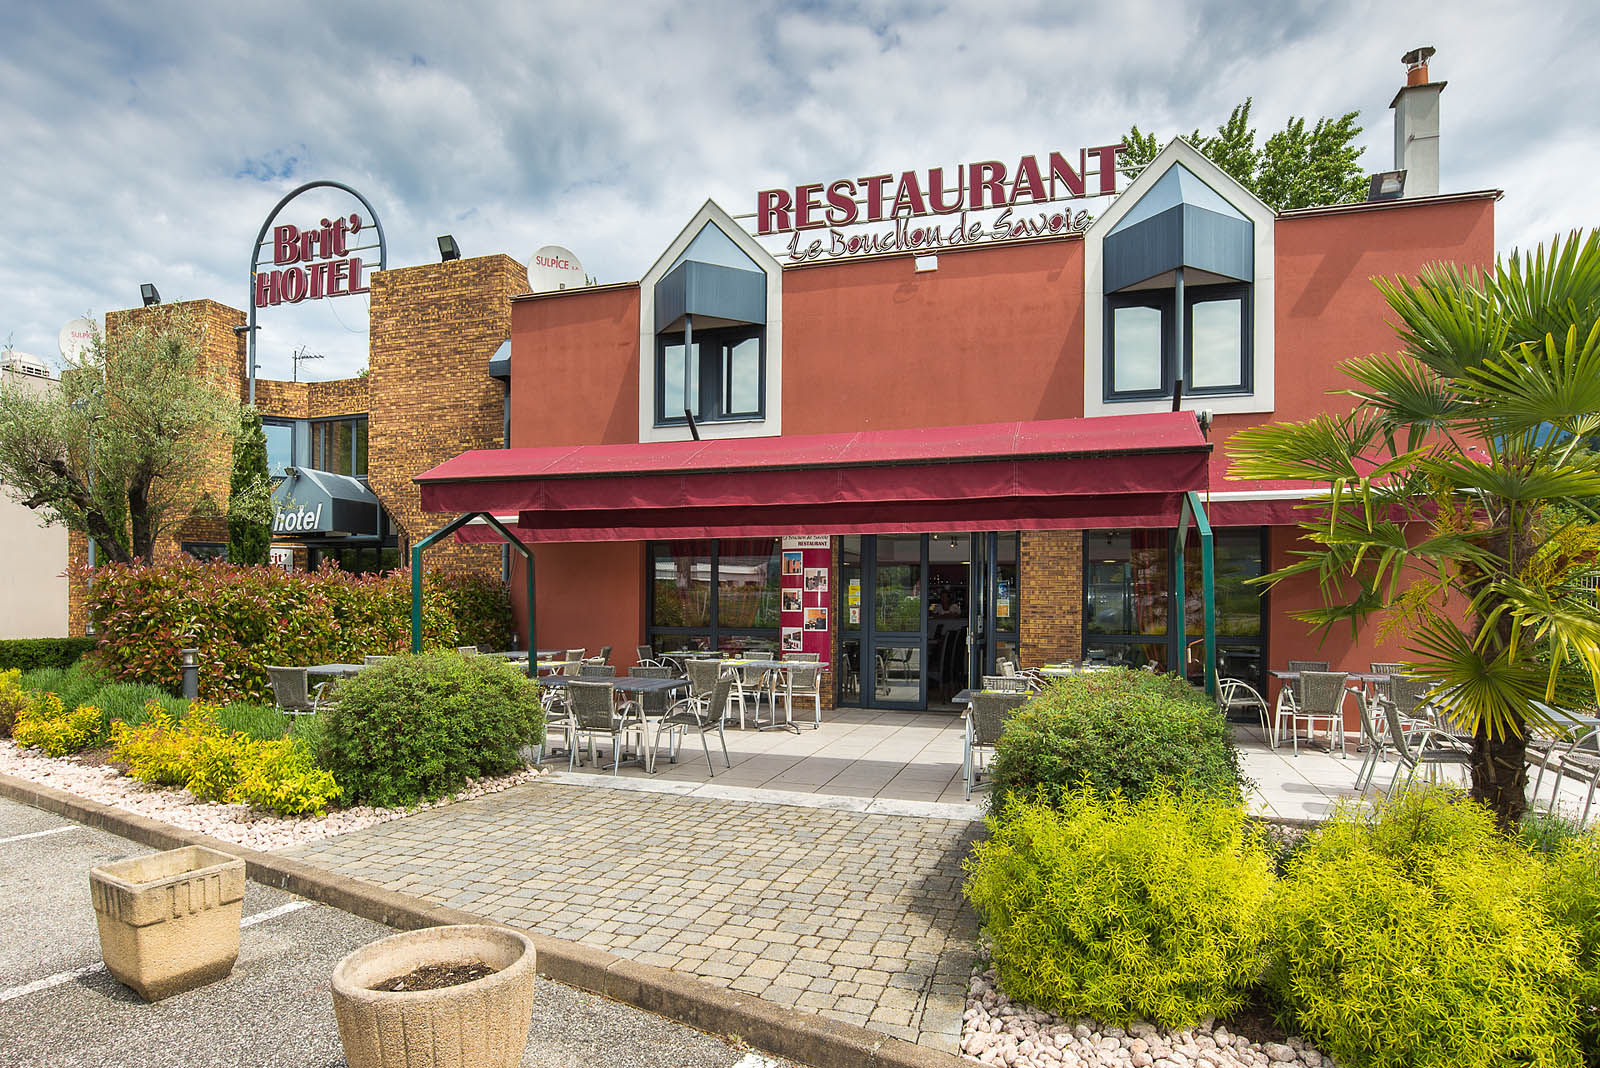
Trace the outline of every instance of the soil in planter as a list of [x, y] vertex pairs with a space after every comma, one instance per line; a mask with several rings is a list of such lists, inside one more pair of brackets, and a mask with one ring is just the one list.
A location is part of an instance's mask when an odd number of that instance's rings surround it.
[[407, 974], [383, 981], [372, 988], [377, 991], [394, 992], [434, 990], [463, 984], [480, 979], [492, 974], [497, 970], [483, 962], [466, 961], [424, 965]]

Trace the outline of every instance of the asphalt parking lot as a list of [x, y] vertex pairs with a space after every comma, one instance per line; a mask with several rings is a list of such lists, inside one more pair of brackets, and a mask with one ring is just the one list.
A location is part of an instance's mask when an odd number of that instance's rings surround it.
[[[265, 886], [247, 884], [240, 957], [229, 979], [149, 1005], [104, 972], [88, 885], [88, 870], [95, 865], [151, 852], [136, 843], [0, 798], [0, 1065], [36, 1068], [188, 1068], [202, 1066], [343, 1066], [327, 980], [338, 959], [356, 947], [391, 933], [388, 928]], [[794, 1068], [663, 1018], [542, 979], [523, 1066], [543, 1068]]]

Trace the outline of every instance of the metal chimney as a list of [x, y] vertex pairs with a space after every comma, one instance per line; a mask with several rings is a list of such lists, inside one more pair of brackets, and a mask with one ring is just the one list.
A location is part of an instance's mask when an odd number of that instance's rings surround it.
[[1428, 60], [1436, 53], [1433, 47], [1425, 46], [1406, 53], [1401, 59], [1407, 68], [1407, 80], [1389, 106], [1395, 111], [1394, 170], [1405, 172], [1403, 194], [1405, 198], [1438, 195], [1440, 186], [1439, 147], [1439, 98], [1447, 83], [1429, 81]]

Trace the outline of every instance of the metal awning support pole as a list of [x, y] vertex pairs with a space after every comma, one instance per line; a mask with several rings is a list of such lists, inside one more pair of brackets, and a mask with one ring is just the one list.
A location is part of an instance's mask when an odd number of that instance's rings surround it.
[[1208, 695], [1214, 695], [1217, 689], [1216, 656], [1215, 591], [1214, 587], [1215, 573], [1213, 532], [1201, 498], [1197, 492], [1190, 490], [1187, 494], [1187, 510], [1191, 511], [1199, 531], [1201, 544], [1204, 634], [1205, 642], [1205, 689]]
[[514, 534], [492, 515], [483, 512], [482, 517], [509, 545], [523, 556], [526, 564], [526, 588], [528, 619], [527, 627], [528, 673], [530, 678], [536, 677], [538, 656], [536, 641], [535, 572], [535, 560], [532, 550], [521, 542]]
[[466, 513], [412, 545], [411, 556], [412, 585], [411, 622], [411, 651], [418, 654], [422, 649], [422, 611], [423, 577], [422, 563], [424, 550], [476, 518], [481, 513]]

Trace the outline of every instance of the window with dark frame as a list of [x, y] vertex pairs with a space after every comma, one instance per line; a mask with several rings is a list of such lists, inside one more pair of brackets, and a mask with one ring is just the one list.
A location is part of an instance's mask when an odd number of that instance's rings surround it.
[[[1104, 334], [1104, 395], [1106, 400], [1155, 399], [1172, 396], [1179, 361], [1174, 357], [1172, 340], [1176, 298], [1174, 289], [1148, 289], [1107, 295]], [[1252, 374], [1251, 286], [1244, 282], [1191, 287], [1185, 288], [1182, 372], [1185, 395], [1214, 395], [1248, 393], [1253, 389]]]
[[362, 416], [310, 421], [309, 426], [311, 456], [309, 465], [312, 469], [356, 477], [365, 478], [368, 474], [368, 416]]
[[743, 326], [693, 331], [694, 354], [686, 354], [683, 332], [658, 334], [656, 358], [656, 425], [686, 424], [685, 408], [692, 412], [697, 422], [764, 419], [765, 410], [765, 328], [761, 326]]

